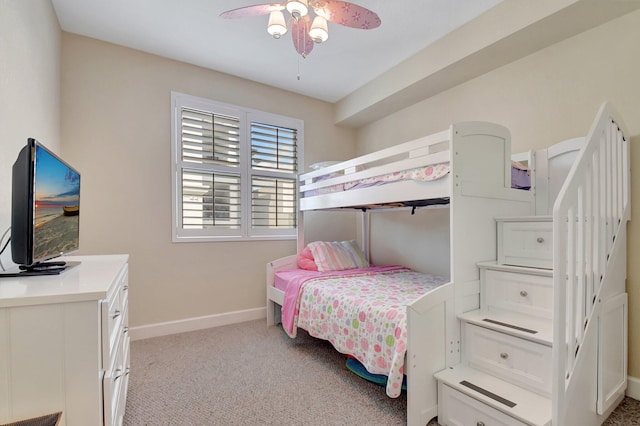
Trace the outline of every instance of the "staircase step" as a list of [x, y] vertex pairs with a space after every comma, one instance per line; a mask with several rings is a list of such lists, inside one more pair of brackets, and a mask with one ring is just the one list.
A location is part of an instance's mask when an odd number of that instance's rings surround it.
[[457, 366], [437, 372], [435, 376], [438, 381], [462, 393], [526, 424], [536, 426], [545, 426], [551, 424], [552, 412], [552, 400], [477, 370], [461, 365]]
[[496, 221], [509, 222], [553, 222], [553, 215], [529, 215], [527, 216], [502, 216], [494, 218]]
[[479, 268], [484, 269], [500, 271], [526, 274], [544, 276], [549, 277], [553, 277], [553, 270], [523, 266], [517, 266], [500, 264], [494, 260], [492, 261], [487, 261], [479, 262], [476, 264]]
[[[553, 298], [553, 273], [549, 270], [519, 266], [500, 265], [493, 262], [482, 262], [478, 264], [480, 269], [481, 305], [482, 312], [510, 312], [516, 315], [529, 316], [543, 320], [543, 325], [552, 320]], [[538, 328], [543, 326], [536, 324]]]
[[524, 266], [547, 269], [553, 269], [553, 225], [551, 216], [522, 216], [520, 217], [503, 217], [496, 218], [497, 232], [497, 260], [500, 264]]
[[487, 312], [479, 309], [458, 315], [458, 318], [463, 321], [510, 335], [551, 347], [553, 339], [552, 321], [511, 312]]

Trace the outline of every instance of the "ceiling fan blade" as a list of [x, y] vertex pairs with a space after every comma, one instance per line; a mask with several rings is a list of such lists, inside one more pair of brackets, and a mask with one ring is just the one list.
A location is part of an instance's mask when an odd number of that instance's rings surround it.
[[313, 48], [314, 42], [308, 34], [311, 25], [311, 21], [308, 15], [301, 17], [297, 22], [294, 18], [291, 31], [293, 43], [296, 50], [303, 58], [306, 58]]
[[243, 18], [248, 17], [255, 16], [264, 15], [268, 14], [273, 11], [280, 11], [285, 9], [285, 6], [282, 4], [277, 4], [271, 3], [269, 4], [261, 4], [249, 6], [244, 7], [227, 11], [220, 14], [220, 17], [227, 19]]
[[322, 16], [328, 21], [352, 28], [363, 29], [373, 29], [381, 26], [381, 20], [376, 13], [368, 9], [349, 2], [334, 0], [319, 0], [312, 5], [317, 15]]

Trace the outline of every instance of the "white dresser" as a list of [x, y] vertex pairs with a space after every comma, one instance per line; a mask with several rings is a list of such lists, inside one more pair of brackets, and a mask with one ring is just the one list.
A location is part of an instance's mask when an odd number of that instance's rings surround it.
[[2, 424], [62, 411], [61, 426], [121, 425], [125, 409], [129, 371], [128, 296], [128, 255], [64, 257], [65, 261], [73, 261], [81, 263], [59, 275], [0, 279], [0, 424]]

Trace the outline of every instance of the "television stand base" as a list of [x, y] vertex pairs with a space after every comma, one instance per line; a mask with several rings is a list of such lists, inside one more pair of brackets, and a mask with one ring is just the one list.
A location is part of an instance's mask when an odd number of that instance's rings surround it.
[[49, 270], [60, 269], [66, 266], [66, 261], [47, 261], [45, 262], [41, 262], [30, 265], [29, 266], [25, 265], [19, 265], [20, 270], [28, 271]]
[[36, 276], [45, 275], [58, 275], [78, 265], [80, 262], [53, 261], [51, 262], [44, 262], [29, 266], [20, 265], [20, 266], [9, 269], [5, 271], [0, 271], [0, 278], [7, 277], [7, 278], [14, 277]]

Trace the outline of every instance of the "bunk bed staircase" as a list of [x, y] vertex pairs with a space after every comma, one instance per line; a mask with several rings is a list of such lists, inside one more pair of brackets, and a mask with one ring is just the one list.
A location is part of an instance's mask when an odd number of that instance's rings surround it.
[[[480, 296], [479, 309], [459, 314], [460, 336], [460, 362], [436, 374], [438, 382], [438, 420], [441, 425], [569, 425], [600, 425], [623, 398], [627, 383], [627, 295], [625, 291], [626, 267], [626, 226], [630, 216], [629, 146], [616, 113], [609, 104], [603, 104], [593, 125], [554, 200], [541, 200], [547, 196], [548, 176], [538, 169], [536, 179], [536, 216], [496, 217], [497, 245], [496, 261], [478, 263], [480, 279]], [[546, 150], [535, 153], [546, 156]]]

